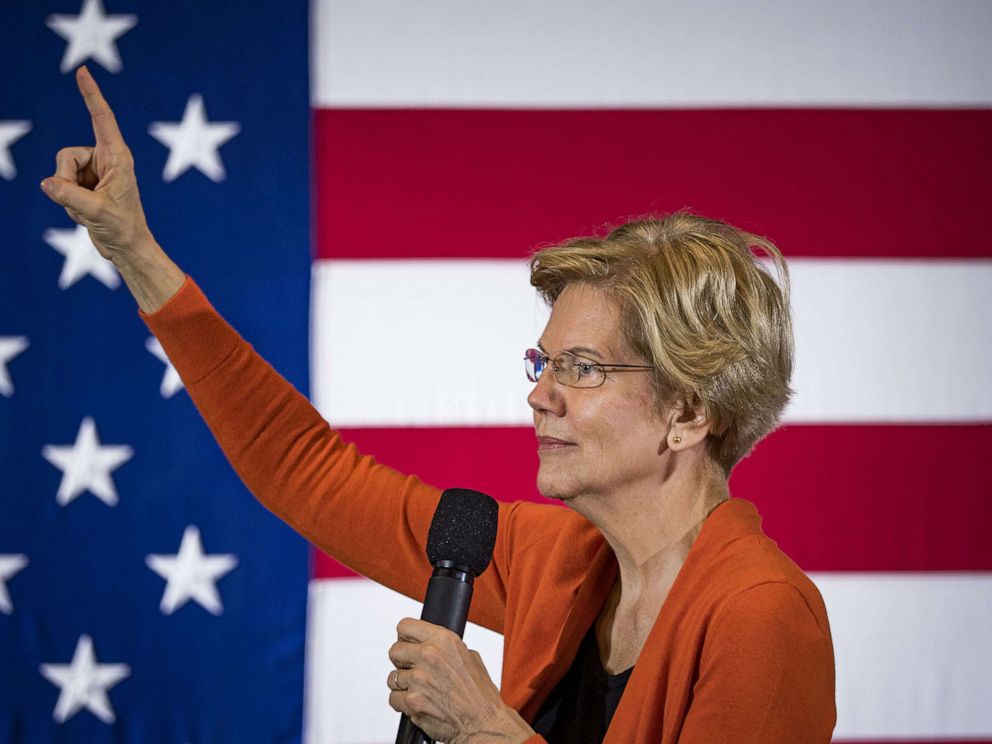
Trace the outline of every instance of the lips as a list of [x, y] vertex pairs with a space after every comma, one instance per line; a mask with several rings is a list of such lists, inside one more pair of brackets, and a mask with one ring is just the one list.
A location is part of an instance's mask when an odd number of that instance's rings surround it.
[[560, 450], [576, 446], [575, 443], [553, 437], [545, 436], [537, 436], [538, 452], [544, 452]]

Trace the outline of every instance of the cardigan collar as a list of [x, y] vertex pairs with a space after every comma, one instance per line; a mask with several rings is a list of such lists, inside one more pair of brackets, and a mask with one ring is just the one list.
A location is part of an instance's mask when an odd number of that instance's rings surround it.
[[[545, 665], [532, 679], [529, 686], [535, 693], [527, 707], [535, 710], [520, 711], [532, 716], [554, 686], [564, 675], [577, 654], [580, 644], [598, 616], [619, 574], [618, 564], [612, 549], [599, 532], [596, 536], [599, 543], [586, 575], [574, 594], [574, 598]], [[722, 549], [738, 538], [760, 533], [761, 518], [753, 503], [732, 497], [713, 510], [690, 549], [669, 594], [676, 593], [676, 587], [695, 581], [697, 572], [704, 569]], [[646, 645], [651, 644], [651, 637], [658, 633], [660, 623], [656, 622], [651, 631]], [[667, 598], [658, 614], [664, 616], [667, 603]]]

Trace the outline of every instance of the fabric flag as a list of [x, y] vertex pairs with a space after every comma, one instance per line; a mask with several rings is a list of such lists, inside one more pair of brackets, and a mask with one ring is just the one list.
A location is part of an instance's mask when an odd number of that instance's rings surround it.
[[[312, 396], [325, 417], [380, 460], [441, 486], [471, 486], [505, 499], [535, 498], [536, 456], [521, 357], [540, 332], [546, 312], [528, 285], [525, 260], [532, 249], [647, 213], [689, 208], [772, 238], [791, 261], [798, 350], [794, 400], [780, 429], [733, 473], [731, 492], [758, 505], [766, 531], [819, 584], [830, 614], [837, 654], [838, 741], [992, 741], [992, 646], [984, 629], [992, 608], [992, 545], [985, 535], [992, 509], [984, 465], [992, 444], [992, 241], [983, 226], [992, 198], [992, 5], [864, 0], [844, 2], [532, 2], [470, 3], [435, 0], [322, 0], [312, 16], [316, 250], [313, 292]], [[311, 591], [308, 731], [312, 742], [392, 742], [396, 716], [381, 704], [396, 619], [418, 609], [321, 558]], [[499, 677], [499, 638], [470, 627], [466, 635]]]
[[93, 132], [72, 72], [87, 63], [115, 111], [134, 157], [149, 224], [178, 264], [204, 284], [217, 307], [300, 389], [307, 390], [309, 261], [307, 4], [302, 0], [265, 5], [229, 1], [12, 0], [0, 5], [0, 48], [4, 60], [0, 96], [0, 581], [0, 742], [294, 742], [302, 735], [308, 548], [303, 540], [256, 503], [231, 470], [111, 265], [98, 256], [84, 232], [40, 192], [39, 181], [54, 172], [55, 153], [62, 146], [93, 145]]
[[[9, 58], [0, 93], [0, 215], [4, 229], [0, 308], [0, 741], [298, 741], [320, 744], [393, 741], [397, 718], [386, 703], [387, 650], [398, 619], [420, 608], [317, 555], [307, 601], [308, 555], [304, 542], [254, 502], [230, 470], [113, 272], [37, 188], [59, 146], [90, 143], [92, 134], [70, 72], [84, 62], [96, 73], [134, 153], [149, 221], [160, 241], [242, 334], [298, 388], [311, 393], [325, 417], [376, 458], [440, 486], [467, 485], [503, 499], [540, 499], [521, 351], [534, 343], [548, 314], [527, 284], [526, 257], [533, 248], [652, 212], [689, 208], [771, 237], [791, 261], [798, 350], [797, 395], [784, 424], [733, 473], [732, 492], [759, 505], [767, 532], [815, 579], [827, 602], [837, 652], [838, 741], [992, 742], [992, 645], [982, 639], [992, 604], [992, 552], [981, 528], [992, 514], [981, 468], [991, 444], [992, 241], [982, 232], [992, 161], [992, 11], [988, 5], [856, 0], [843, 3], [537, 2], [467, 3], [450, 0], [299, 0], [275, 5], [114, 0], [15, 0], [0, 10], [0, 39]], [[472, 626], [465, 635], [499, 679], [499, 636]]]

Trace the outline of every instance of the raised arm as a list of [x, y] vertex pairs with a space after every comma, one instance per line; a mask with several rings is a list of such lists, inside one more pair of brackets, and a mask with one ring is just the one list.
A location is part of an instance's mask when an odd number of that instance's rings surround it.
[[77, 70], [76, 81], [90, 115], [95, 137], [95, 146], [77, 146], [64, 148], [57, 153], [55, 174], [41, 181], [42, 190], [54, 201], [64, 207], [71, 220], [86, 227], [95, 246], [102, 256], [113, 263], [142, 310], [147, 313], [156, 311], [179, 290], [185, 278], [183, 273], [169, 258], [155, 240], [147, 225], [137, 186], [132, 155], [122, 136], [113, 113], [85, 65]]
[[[138, 191], [133, 160], [112, 111], [85, 66], [77, 71], [77, 82], [92, 121], [96, 145], [64, 148], [58, 152], [56, 173], [42, 182], [43, 191], [77, 223], [85, 226], [100, 255], [112, 261], [136, 299], [145, 320], [185, 382], [189, 394], [238, 475], [261, 502], [319, 548], [366, 575], [409, 596], [422, 597], [430, 571], [423, 547], [439, 491], [360, 455], [337, 435], [303, 396], [257, 354], [211, 306], [195, 284], [173, 263], [155, 240], [147, 224]], [[498, 569], [490, 569], [477, 585], [472, 620], [500, 630], [504, 592]]]

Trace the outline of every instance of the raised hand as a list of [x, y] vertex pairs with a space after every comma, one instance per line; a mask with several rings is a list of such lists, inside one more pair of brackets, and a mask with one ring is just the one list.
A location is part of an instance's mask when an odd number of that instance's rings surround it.
[[85, 65], [76, 71], [76, 81], [90, 115], [95, 138], [95, 146], [77, 146], [64, 148], [57, 153], [55, 174], [41, 181], [42, 190], [55, 202], [64, 207], [71, 220], [86, 227], [93, 243], [103, 257], [112, 261], [143, 310], [150, 312], [157, 309], [180, 288], [185, 277], [160, 248], [148, 228], [138, 191], [132, 155], [122, 136], [113, 113]]

